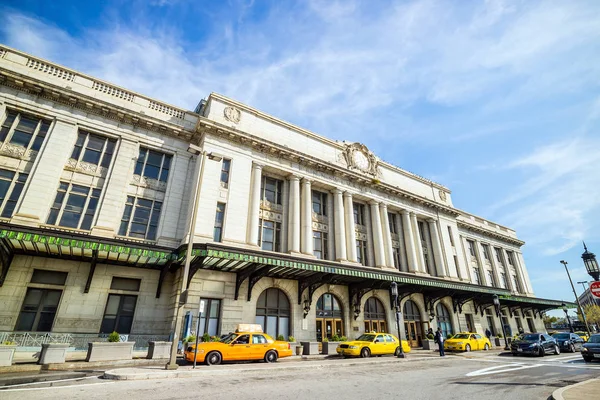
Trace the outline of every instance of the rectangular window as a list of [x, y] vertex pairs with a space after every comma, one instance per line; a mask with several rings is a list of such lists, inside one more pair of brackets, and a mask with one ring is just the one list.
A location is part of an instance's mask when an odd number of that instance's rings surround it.
[[508, 288], [508, 284], [507, 277], [505, 273], [500, 273], [501, 281], [502, 288], [506, 289]]
[[220, 310], [221, 300], [217, 299], [201, 299], [201, 302], [204, 301], [204, 308], [201, 310], [200, 327], [199, 331], [200, 335], [207, 333], [211, 336], [217, 336], [219, 331], [220, 319]]
[[421, 220], [417, 222], [420, 239], [423, 243], [424, 246], [426, 242], [426, 236], [424, 224]]
[[494, 248], [496, 259], [497, 260], [499, 264], [503, 265], [501, 254], [501, 249], [499, 248]]
[[217, 205], [215, 220], [213, 236], [213, 240], [216, 242], [221, 242], [222, 240], [223, 225], [225, 209], [225, 203], [218, 202]]
[[395, 268], [400, 269], [401, 267], [401, 261], [400, 256], [401, 258], [400, 248], [394, 247], [393, 248], [393, 256], [394, 260], [393, 260]]
[[312, 204], [313, 212], [321, 216], [327, 216], [327, 195], [328, 194], [316, 191], [312, 191]]
[[31, 331], [50, 332], [52, 328], [53, 323], [61, 297], [62, 290], [56, 290], [32, 288], [28, 288], [18, 319], [15, 329], [15, 331]]
[[34, 269], [34, 271], [31, 279], [31, 283], [45, 284], [58, 285], [65, 285], [68, 273], [67, 272], [44, 270]]
[[456, 269], [459, 274], [461, 273], [459, 272], [458, 271], [459, 271], [458, 258], [455, 254], [453, 257], [455, 269]]
[[313, 231], [313, 254], [319, 259], [324, 259], [324, 260], [328, 259], [328, 236], [326, 232]]
[[231, 160], [229, 159], [225, 159], [225, 157], [222, 161], [221, 172], [220, 179], [221, 187], [226, 188], [228, 189], [231, 164]]
[[453, 236], [452, 229], [449, 225], [448, 228], [448, 232], [449, 238], [451, 245], [452, 246], [454, 247], [455, 245]]
[[514, 253], [512, 252], [507, 252], [507, 256], [508, 264], [512, 266], [514, 266], [515, 265], [514, 260]]
[[277, 222], [259, 219], [259, 244], [263, 250], [279, 252], [281, 251], [280, 248], [281, 224]]
[[522, 293], [522, 291], [518, 280], [516, 275], [512, 275], [512, 279], [514, 290], [519, 293]]
[[0, 141], [5, 142], [24, 147], [31, 150], [39, 151], [49, 129], [51, 122], [28, 114], [8, 110], [6, 118], [0, 128]]
[[141, 147], [140, 150], [134, 173], [136, 175], [144, 176], [148, 178], [158, 180], [163, 182], [167, 182], [169, 173], [172, 156], [167, 154]]
[[391, 233], [394, 234], [398, 234], [398, 229], [396, 225], [395, 213], [388, 213], [389, 227]]
[[484, 257], [485, 260], [490, 261], [489, 248], [489, 246], [484, 244], [482, 244], [483, 253]]
[[119, 235], [148, 240], [156, 240], [157, 230], [161, 214], [162, 202], [141, 198], [136, 198], [132, 196], [128, 196], [120, 226]]
[[366, 266], [368, 265], [367, 252], [367, 242], [363, 240], [356, 240], [357, 257], [357, 261], [361, 264]]
[[127, 295], [109, 294], [100, 330], [100, 333], [111, 333], [115, 331], [121, 334], [130, 334], [137, 300], [137, 295]]
[[113, 290], [139, 291], [141, 283], [141, 279], [127, 278], [117, 277], [113, 277], [111, 283], [110, 289]]
[[481, 281], [479, 268], [474, 268], [472, 269], [473, 277], [473, 283], [478, 284], [476, 285], [481, 285]]
[[365, 225], [364, 206], [363, 204], [355, 203], [353, 203], [354, 222], [358, 225]]
[[494, 278], [493, 272], [488, 270], [487, 272], [488, 284], [488, 285], [493, 287], [496, 286]]
[[283, 181], [274, 178], [263, 176], [261, 186], [261, 200], [265, 200], [269, 202], [269, 203], [281, 205], [282, 203], [282, 191]]
[[19, 200], [23, 190], [24, 185], [28, 178], [28, 174], [22, 173], [16, 173], [10, 170], [0, 169], [0, 208], [2, 217], [9, 218], [13, 215], [16, 205]]
[[47, 222], [49, 224], [78, 229], [87, 230], [91, 229], [92, 224], [98, 204], [98, 201], [101, 193], [101, 189], [94, 189], [85, 186], [61, 182], [58, 189], [55, 199], [51, 207]]
[[73, 159], [108, 168], [110, 165], [116, 144], [116, 140], [86, 132], [80, 130], [72, 153], [71, 158]]
[[472, 257], [476, 257], [475, 246], [474, 242], [470, 240], [467, 240], [468, 249], [471, 256]]

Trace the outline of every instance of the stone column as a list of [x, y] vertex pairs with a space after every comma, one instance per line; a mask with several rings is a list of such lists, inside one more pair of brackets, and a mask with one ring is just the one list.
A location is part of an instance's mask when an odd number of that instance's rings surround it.
[[371, 211], [371, 217], [373, 237], [375, 264], [378, 267], [384, 267], [386, 264], [386, 258], [383, 239], [381, 222], [381, 218], [379, 210], [379, 203], [375, 201], [369, 202]]
[[404, 271], [404, 272], [408, 271], [407, 260], [406, 261], [407, 254], [405, 242], [404, 237], [404, 231], [401, 229], [403, 225], [400, 214], [394, 213], [393, 217], [396, 221], [396, 226], [398, 230], [399, 246], [400, 246], [399, 251], [400, 252], [399, 259], [400, 265], [398, 266], [399, 270]]
[[346, 241], [346, 230], [343, 200], [343, 194], [340, 189], [336, 189], [333, 191], [334, 201], [334, 218], [335, 240], [335, 259], [338, 261], [342, 261], [347, 260]]
[[392, 240], [387, 205], [381, 202], [380, 207], [381, 221], [384, 247], [385, 251], [385, 265], [389, 267], [394, 267], [394, 258], [392, 244]]
[[346, 233], [346, 243], [347, 257], [348, 261], [357, 262], [356, 241], [356, 236], [354, 219], [353, 206], [352, 196], [349, 192], [344, 192], [343, 196], [344, 200], [344, 209]]
[[411, 212], [410, 214], [411, 226], [413, 232], [413, 236], [416, 253], [416, 255], [418, 262], [418, 271], [425, 273], [430, 273], [426, 270], [426, 266], [423, 253], [422, 243], [422, 239], [420, 236], [418, 225], [417, 217], [415, 213]]
[[248, 217], [247, 243], [253, 245], [258, 246], [258, 229], [260, 205], [260, 195], [262, 175], [262, 170], [263, 166], [253, 162], [252, 169], [252, 173], [251, 180], [252, 178], [251, 194]]
[[289, 206], [288, 208], [289, 212], [288, 235], [288, 248], [291, 253], [300, 253], [300, 214], [300, 190], [299, 177], [292, 174], [289, 178]]
[[313, 248], [312, 212], [312, 198], [311, 181], [306, 178], [302, 178], [301, 212], [301, 238], [302, 236], [301, 245], [302, 253], [309, 255], [314, 255]]
[[515, 257], [516, 268], [521, 272], [522, 278], [525, 284], [524, 290], [529, 294], [533, 294], [533, 290], [526, 266], [524, 261], [522, 253], [519, 253], [515, 251], [513, 253]]
[[406, 249], [408, 265], [408, 272], [418, 272], [419, 268], [415, 246], [415, 242], [413, 234], [413, 230], [411, 227], [410, 213], [406, 210], [401, 211], [404, 237]]
[[445, 267], [444, 262], [442, 250], [441, 243], [438, 232], [438, 226], [437, 221], [433, 219], [428, 220], [429, 225], [433, 249], [432, 250], [436, 267], [436, 272], [438, 277], [443, 277], [447, 276]]

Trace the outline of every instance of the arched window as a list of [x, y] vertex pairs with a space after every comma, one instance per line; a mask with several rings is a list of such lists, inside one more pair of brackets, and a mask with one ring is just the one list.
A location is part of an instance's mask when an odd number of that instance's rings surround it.
[[318, 299], [317, 304], [317, 317], [326, 318], [343, 318], [342, 310], [338, 300], [333, 294], [329, 293], [325, 293]]
[[321, 341], [325, 338], [332, 339], [334, 335], [340, 336], [344, 335], [343, 312], [339, 301], [332, 293], [325, 293], [318, 299], [316, 309], [316, 333], [317, 341]]
[[282, 335], [286, 341], [290, 331], [290, 304], [288, 299], [284, 292], [276, 288], [269, 288], [262, 292], [258, 299], [256, 309], [256, 323], [261, 325], [264, 332], [276, 339], [278, 335]]
[[386, 313], [385, 309], [381, 301], [374, 297], [370, 297], [365, 304], [364, 311], [364, 316], [365, 332], [375, 331], [376, 332], [387, 332]]
[[403, 311], [404, 313], [404, 319], [408, 321], [421, 321], [421, 314], [418, 307], [417, 306], [413, 301], [409, 300], [405, 302]]
[[452, 326], [451, 321], [450, 315], [446, 307], [443, 304], [439, 303], [436, 307], [436, 312], [438, 327], [440, 327], [445, 338], [446, 337], [453, 334]]

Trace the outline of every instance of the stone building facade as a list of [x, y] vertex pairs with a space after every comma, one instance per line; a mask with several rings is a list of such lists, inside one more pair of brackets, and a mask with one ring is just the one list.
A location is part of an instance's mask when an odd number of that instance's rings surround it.
[[[10, 48], [0, 46], [0, 305], [0, 331], [95, 335], [113, 332], [148, 337], [170, 335], [181, 294], [185, 255], [194, 208], [197, 212], [185, 310], [195, 315], [201, 299], [205, 300], [200, 332], [215, 335], [230, 332], [239, 323], [260, 323], [268, 333], [304, 340], [319, 340], [336, 335], [354, 337], [367, 330], [395, 331], [395, 313], [389, 289], [392, 281], [398, 282], [402, 333], [418, 347], [427, 329], [441, 327], [448, 334], [459, 331], [500, 332], [502, 323], [509, 331], [544, 331], [541, 313], [563, 302], [536, 298], [522, 257], [521, 242], [513, 230], [455, 208], [448, 188], [383, 161], [362, 144], [333, 141], [214, 93], [189, 112]], [[501, 299], [501, 316], [491, 307], [494, 294]]]

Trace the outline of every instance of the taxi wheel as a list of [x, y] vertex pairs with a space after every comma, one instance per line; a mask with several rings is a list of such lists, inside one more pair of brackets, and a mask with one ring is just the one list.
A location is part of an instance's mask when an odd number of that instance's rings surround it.
[[489, 345], [486, 343], [484, 347], [484, 350], [487, 351], [489, 350]]
[[465, 347], [465, 352], [469, 352], [471, 351], [471, 347], [468, 343]]
[[400, 353], [400, 347], [398, 347], [400, 346], [396, 347], [394, 354], [394, 356], [396, 356], [397, 357]]
[[366, 358], [370, 357], [371, 353], [369, 349], [365, 347], [366, 348], [361, 349], [360, 356], [362, 358]]
[[215, 351], [208, 354], [207, 355], [205, 361], [207, 365], [218, 365], [222, 362], [222, 357], [220, 353]]
[[264, 359], [265, 362], [270, 363], [276, 362], [278, 358], [278, 356], [276, 352], [272, 350], [270, 350], [265, 354]]

